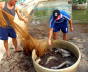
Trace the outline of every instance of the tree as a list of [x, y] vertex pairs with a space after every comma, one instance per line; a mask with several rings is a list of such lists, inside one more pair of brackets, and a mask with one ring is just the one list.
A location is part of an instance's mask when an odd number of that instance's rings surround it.
[[88, 1], [86, 0], [73, 0], [73, 3], [80, 4], [86, 3]]

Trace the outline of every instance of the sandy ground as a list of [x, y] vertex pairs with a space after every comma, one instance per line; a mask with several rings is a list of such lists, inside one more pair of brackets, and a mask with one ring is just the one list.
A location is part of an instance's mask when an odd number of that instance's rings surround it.
[[[2, 59], [4, 54], [5, 54], [5, 50], [4, 45], [2, 40], [0, 40], [0, 62], [1, 60]], [[8, 43], [9, 43], [9, 47], [11, 47], [12, 43], [11, 42], [11, 38], [9, 38]]]
[[1, 39], [0, 42], [0, 62], [3, 57], [4, 52], [5, 54], [5, 50], [3, 45], [3, 41]]
[[[69, 32], [68, 35], [69, 38], [68, 38], [70, 42], [74, 43], [75, 44], [79, 47], [80, 51], [81, 51], [82, 57], [79, 67], [78, 71], [76, 72], [88, 72], [88, 24], [74, 24], [74, 27], [75, 29], [73, 33]], [[3, 57], [0, 62], [0, 72], [35, 72], [35, 70], [33, 66], [31, 56], [25, 56], [23, 52], [15, 53], [14, 52], [13, 48], [10, 49], [11, 51], [12, 58], [8, 60], [6, 59], [6, 55], [3, 56]], [[30, 27], [31, 27], [29, 31], [31, 35], [39, 39], [47, 39], [48, 33], [48, 24], [42, 23], [43, 24], [38, 24], [32, 25], [31, 23]], [[62, 39], [61, 36], [62, 38], [62, 35], [60, 31], [60, 35], [59, 39]], [[4, 47], [0, 48], [1, 49], [0, 52], [3, 52], [4, 55], [3, 49], [3, 48]], [[1, 46], [1, 42], [0, 44]], [[3, 51], [1, 51], [2, 49]]]

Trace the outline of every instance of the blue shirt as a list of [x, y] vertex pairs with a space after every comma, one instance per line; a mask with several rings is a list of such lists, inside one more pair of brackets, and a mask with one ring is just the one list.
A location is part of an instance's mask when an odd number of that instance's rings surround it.
[[60, 24], [64, 22], [64, 20], [70, 21], [68, 20], [70, 20], [70, 16], [66, 11], [62, 10], [60, 10], [61, 17], [57, 22], [54, 18], [52, 14], [50, 18], [50, 19], [49, 23], [50, 21], [50, 26], [48, 27], [53, 28], [55, 24], [56, 23], [60, 23]]

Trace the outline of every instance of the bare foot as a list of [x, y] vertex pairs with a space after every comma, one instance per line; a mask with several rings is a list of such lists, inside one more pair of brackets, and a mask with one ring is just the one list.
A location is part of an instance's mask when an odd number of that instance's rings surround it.
[[7, 54], [6, 59], [11, 59], [11, 57], [10, 52], [6, 52], [6, 56]]
[[8, 58], [9, 56], [10, 58], [10, 52], [8, 51], [6, 53]]
[[17, 48], [16, 47], [15, 52], [21, 52], [23, 50], [18, 48]]

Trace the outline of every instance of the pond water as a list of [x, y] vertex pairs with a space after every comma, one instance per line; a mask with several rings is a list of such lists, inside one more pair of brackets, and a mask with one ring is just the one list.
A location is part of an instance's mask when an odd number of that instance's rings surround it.
[[52, 1], [44, 2], [40, 3], [34, 10], [34, 15], [33, 19], [41, 20], [45, 20], [49, 19], [49, 18], [51, 14], [54, 9], [64, 10], [70, 14], [70, 16], [72, 12], [71, 8], [71, 4], [67, 4], [69, 3], [65, 0], [64, 1], [58, 0], [54, 0], [56, 1]]
[[73, 10], [72, 13], [73, 19], [75, 23], [81, 23], [79, 24], [84, 23], [88, 23], [88, 9], [84, 10]]
[[[34, 35], [35, 36], [38, 37], [38, 36], [43, 37], [41, 36], [47, 36], [48, 35], [48, 31], [49, 19], [51, 14], [53, 10], [58, 8], [58, 9], [67, 11], [71, 16], [72, 13], [73, 17], [73, 21], [75, 20], [77, 23], [76, 24], [72, 23], [74, 24], [74, 32], [70, 32], [70, 30], [68, 34], [69, 34], [69, 38], [76, 37], [74, 36], [80, 37], [80, 33], [82, 33], [86, 36], [87, 33], [88, 35], [88, 24], [86, 24], [88, 20], [88, 9], [86, 10], [73, 10], [72, 12], [72, 6], [70, 3], [69, 5], [67, 1], [61, 1], [57, 0], [59, 1], [52, 1], [44, 2], [38, 5], [39, 6], [34, 9], [34, 10], [32, 23], [30, 24], [32, 29], [31, 31]], [[35, 35], [35, 34], [39, 35], [37, 36]], [[35, 32], [34, 30], [35, 28]], [[38, 29], [38, 33], [37, 31]], [[80, 22], [81, 21], [83, 22]]]

